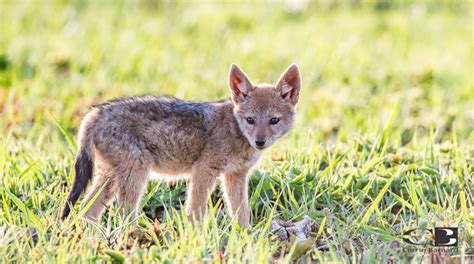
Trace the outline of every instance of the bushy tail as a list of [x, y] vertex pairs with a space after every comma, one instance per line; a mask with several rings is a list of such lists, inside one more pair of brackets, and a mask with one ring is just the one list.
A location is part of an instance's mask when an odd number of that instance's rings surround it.
[[70, 192], [67, 199], [60, 218], [64, 220], [70, 213], [71, 209], [85, 190], [88, 184], [91, 180], [93, 176], [94, 162], [94, 155], [93, 150], [91, 133], [90, 132], [92, 124], [91, 119], [86, 117], [82, 125], [79, 133], [80, 137], [79, 142], [79, 150], [75, 160], [74, 169], [75, 167], [75, 176], [71, 191]]

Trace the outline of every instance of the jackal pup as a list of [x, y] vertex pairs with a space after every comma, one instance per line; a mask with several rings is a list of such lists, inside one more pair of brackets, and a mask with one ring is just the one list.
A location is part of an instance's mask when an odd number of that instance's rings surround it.
[[102, 191], [86, 213], [86, 217], [93, 220], [98, 220], [108, 204], [116, 197], [122, 214], [135, 214], [146, 188], [149, 177], [171, 181], [185, 178], [189, 180], [189, 185], [186, 209], [188, 217], [200, 220], [206, 210], [208, 197], [215, 186], [217, 178], [221, 176], [225, 196], [231, 215], [241, 226], [248, 227], [250, 218], [248, 199], [248, 176], [264, 150], [289, 131], [293, 122], [301, 84], [300, 71], [294, 63], [282, 74], [276, 85], [262, 84], [254, 85], [240, 68], [234, 64], [230, 67], [229, 80], [231, 99], [217, 102], [191, 102], [169, 97], [154, 97], [148, 96], [114, 100], [95, 106], [83, 119], [79, 133], [79, 150], [75, 160], [75, 179], [62, 214], [62, 220], [68, 216], [72, 207], [77, 201], [93, 177], [93, 169], [97, 170], [94, 181], [83, 203], [88, 203], [103, 186]]

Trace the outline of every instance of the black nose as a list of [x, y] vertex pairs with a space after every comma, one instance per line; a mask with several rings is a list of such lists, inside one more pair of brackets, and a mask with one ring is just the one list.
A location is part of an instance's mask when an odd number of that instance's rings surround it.
[[265, 145], [265, 141], [255, 141], [256, 145], [260, 147], [263, 147]]

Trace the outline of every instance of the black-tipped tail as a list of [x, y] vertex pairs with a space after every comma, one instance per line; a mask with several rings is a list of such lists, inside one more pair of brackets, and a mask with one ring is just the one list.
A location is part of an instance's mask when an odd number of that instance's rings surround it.
[[89, 182], [92, 178], [93, 174], [93, 162], [90, 156], [90, 151], [84, 150], [80, 150], [76, 158], [74, 168], [75, 166], [75, 176], [72, 188], [69, 194], [62, 212], [61, 219], [65, 219], [70, 213], [71, 209], [85, 190]]

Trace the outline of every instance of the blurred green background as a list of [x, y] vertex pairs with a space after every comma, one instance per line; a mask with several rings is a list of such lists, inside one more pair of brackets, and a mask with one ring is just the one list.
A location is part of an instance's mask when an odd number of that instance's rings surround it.
[[361, 1], [295, 2], [271, 3], [267, 2], [227, 3], [144, 2], [72, 1], [54, 1], [47, 4], [34, 1], [4, 1], [1, 8], [0, 71], [2, 128], [22, 138], [38, 130], [48, 129], [47, 111], [68, 128], [75, 129], [90, 104], [116, 97], [144, 94], [166, 94], [193, 100], [215, 100], [229, 96], [226, 82], [229, 65], [236, 62], [257, 82], [274, 82], [285, 67], [292, 62], [300, 64], [304, 82], [298, 116], [298, 135], [302, 136], [310, 129], [323, 141], [337, 134], [344, 137], [377, 129], [386, 124], [396, 101], [400, 100], [401, 108], [396, 127], [413, 129], [421, 133], [428, 133], [429, 129], [451, 129], [454, 122], [460, 139], [467, 140], [474, 126], [474, 95], [473, 80], [472, 1], [437, 2], [367, 2]]

